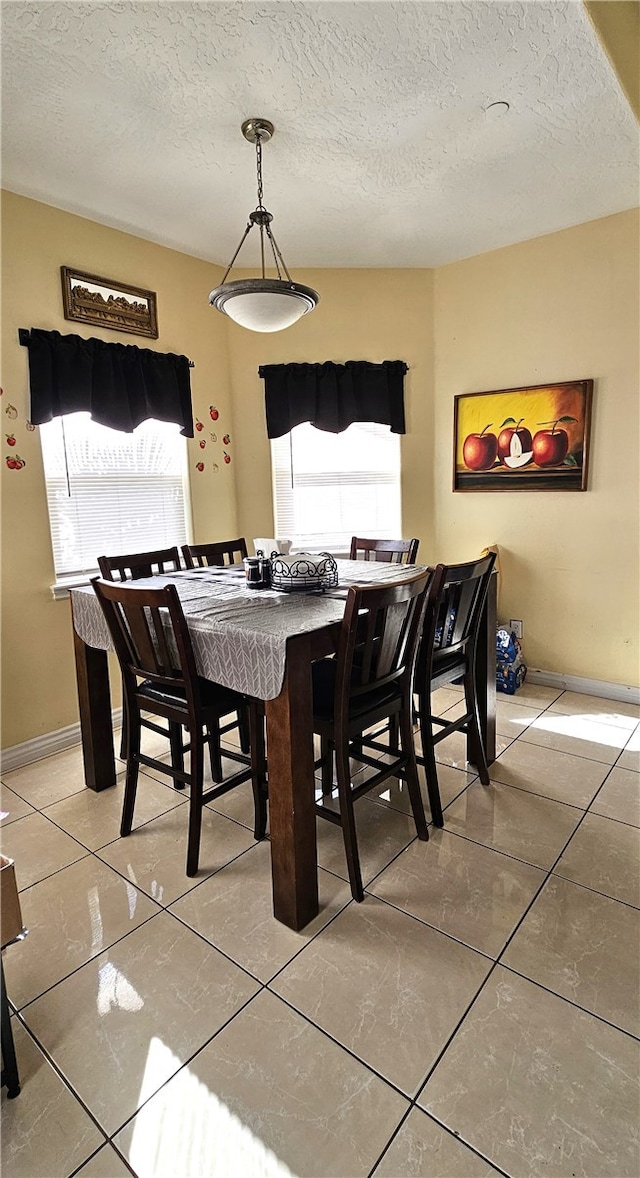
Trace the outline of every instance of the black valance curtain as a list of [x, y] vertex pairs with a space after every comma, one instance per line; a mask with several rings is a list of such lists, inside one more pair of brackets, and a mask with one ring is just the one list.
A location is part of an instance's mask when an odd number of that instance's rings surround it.
[[265, 397], [268, 438], [276, 438], [284, 435], [297, 425], [308, 421], [317, 428], [328, 432], [339, 433], [355, 422], [372, 422], [389, 425], [393, 433], [405, 433], [404, 395], [404, 377], [408, 366], [402, 361], [388, 361], [378, 364], [361, 361], [349, 361], [343, 364], [331, 362], [319, 363], [296, 363], [261, 366], [258, 371], [265, 382]]
[[119, 431], [130, 433], [144, 420], [153, 419], [180, 424], [182, 435], [194, 436], [188, 357], [162, 353], [127, 345], [32, 328], [27, 342], [29, 361], [31, 404], [31, 422], [42, 424], [65, 414], [87, 410], [96, 422]]

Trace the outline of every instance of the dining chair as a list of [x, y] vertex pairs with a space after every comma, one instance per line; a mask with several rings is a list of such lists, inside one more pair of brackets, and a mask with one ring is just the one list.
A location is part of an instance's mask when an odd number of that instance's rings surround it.
[[182, 545], [182, 550], [186, 568], [190, 569], [198, 567], [219, 566], [238, 564], [248, 555], [246, 541], [243, 537], [234, 540], [201, 544]]
[[[417, 699], [422, 751], [417, 754], [417, 761], [425, 767], [428, 794], [434, 826], [443, 826], [444, 822], [438, 782], [435, 746], [454, 732], [461, 731], [467, 734], [469, 742], [469, 759], [476, 765], [482, 784], [489, 785], [489, 773], [480, 723], [476, 685], [476, 658], [479, 629], [497, 554], [492, 552], [482, 559], [462, 564], [447, 566], [437, 565], [428, 591], [422, 637], [419, 644], [414, 683], [414, 693]], [[432, 692], [454, 681], [463, 681], [465, 706], [463, 714], [455, 719], [434, 714], [431, 707]], [[439, 730], [434, 733], [434, 724]]]
[[113, 556], [102, 556], [98, 558], [98, 566], [103, 579], [124, 581], [149, 577], [161, 573], [178, 571], [182, 568], [178, 548], [176, 547], [142, 553]]
[[[257, 840], [265, 837], [267, 812], [266, 765], [263, 730], [255, 701], [197, 675], [193, 646], [175, 585], [155, 589], [136, 587], [94, 578], [92, 584], [102, 607], [122, 672], [127, 723], [126, 778], [120, 834], [124, 837], [131, 834], [140, 765], [147, 766], [172, 777], [177, 786], [190, 786], [188, 841], [186, 875], [195, 876], [198, 869], [203, 806], [250, 779], [254, 798], [254, 835]], [[204, 790], [203, 749], [211, 740], [210, 729], [221, 716], [244, 707], [248, 708], [251, 738], [250, 763], [242, 754], [230, 751], [226, 754], [244, 767], [214, 787]], [[171, 760], [171, 764], [141, 752], [141, 728], [146, 728], [167, 737], [172, 745], [172, 730], [177, 726], [188, 731], [188, 742], [182, 750], [191, 752], [189, 770]], [[166, 728], [148, 717], [167, 720]]]
[[409, 540], [367, 539], [353, 536], [351, 542], [349, 559], [354, 560], [360, 559], [390, 562], [400, 564], [415, 564], [419, 545], [419, 539], [415, 538]]
[[[337, 812], [326, 801], [316, 802], [316, 813], [342, 828], [352, 895], [357, 902], [364, 898], [353, 802], [392, 776], [405, 775], [419, 839], [427, 840], [428, 833], [417, 773], [412, 724], [412, 680], [418, 640], [421, 632], [430, 569], [388, 585], [351, 586], [348, 594], [335, 658], [323, 659], [313, 664], [313, 727], [320, 740], [323, 799], [332, 791], [334, 756], [339, 807]], [[396, 715], [399, 721], [400, 747], [388, 746], [386, 764], [364, 753], [358, 738], [371, 726]], [[354, 786], [351, 778], [350, 757], [353, 753], [377, 771], [364, 782]]]

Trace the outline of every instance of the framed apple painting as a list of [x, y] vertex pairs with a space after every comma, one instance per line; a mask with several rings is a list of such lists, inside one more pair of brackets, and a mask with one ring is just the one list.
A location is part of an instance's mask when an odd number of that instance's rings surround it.
[[587, 489], [588, 452], [593, 379], [458, 395], [454, 398], [454, 460], [453, 491], [478, 490], [562, 490], [583, 491]]

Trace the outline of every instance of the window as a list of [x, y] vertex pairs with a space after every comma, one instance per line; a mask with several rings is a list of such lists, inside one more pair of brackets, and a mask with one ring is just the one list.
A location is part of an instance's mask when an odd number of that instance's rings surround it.
[[296, 426], [289, 434], [272, 441], [272, 468], [276, 535], [292, 538], [296, 547], [347, 552], [352, 535], [381, 538], [401, 535], [400, 440], [388, 427], [370, 423], [356, 423], [338, 435], [319, 430], [307, 423]]
[[70, 578], [96, 571], [98, 555], [143, 551], [186, 543], [185, 493], [186, 445], [177, 425], [150, 420], [143, 423], [131, 434], [115, 431], [92, 421], [88, 413], [75, 413], [56, 419], [39, 427], [41, 438], [56, 578]]

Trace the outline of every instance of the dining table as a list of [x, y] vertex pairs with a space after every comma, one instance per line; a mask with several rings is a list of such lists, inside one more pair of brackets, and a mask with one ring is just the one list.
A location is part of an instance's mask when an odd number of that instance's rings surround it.
[[[267, 738], [269, 793], [269, 834], [271, 850], [274, 917], [295, 931], [304, 928], [319, 912], [314, 777], [312, 710], [312, 662], [335, 653], [349, 586], [393, 582], [408, 576], [409, 569], [390, 563], [337, 560], [338, 584], [333, 588], [294, 593], [248, 587], [242, 565], [188, 570], [136, 580], [139, 588], [172, 584], [177, 588], [192, 642], [199, 675], [265, 702]], [[113, 648], [109, 632], [92, 585], [70, 590], [81, 735], [86, 787], [98, 792], [114, 785], [116, 778], [108, 653]], [[495, 674], [496, 578], [494, 573], [480, 629], [476, 673], [481, 725], [489, 764], [495, 759]], [[411, 566], [411, 575], [424, 566]]]

